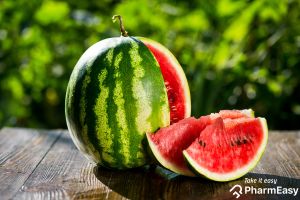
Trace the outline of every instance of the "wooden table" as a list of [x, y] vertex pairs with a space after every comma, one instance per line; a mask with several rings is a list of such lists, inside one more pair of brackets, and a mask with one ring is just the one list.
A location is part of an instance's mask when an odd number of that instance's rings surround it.
[[[113, 171], [98, 167], [88, 161], [74, 146], [66, 130], [39, 130], [16, 128], [3, 128], [0, 132], [0, 199], [122, 199], [235, 199], [229, 191], [234, 185], [261, 187], [272, 187], [279, 186], [300, 188], [300, 131], [286, 132], [270, 131], [267, 149], [261, 161], [252, 172], [237, 180], [225, 183], [212, 182], [199, 177], [193, 178], [180, 176], [158, 167], [147, 167], [125, 171]], [[300, 199], [300, 190], [296, 197], [289, 195], [257, 195], [244, 194], [238, 199]], [[265, 183], [245, 183], [246, 178], [260, 180], [277, 179], [276, 185]]]

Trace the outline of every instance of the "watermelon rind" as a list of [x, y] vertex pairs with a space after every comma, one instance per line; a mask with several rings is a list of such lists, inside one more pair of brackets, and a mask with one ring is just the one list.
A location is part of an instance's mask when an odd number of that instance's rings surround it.
[[147, 133], [146, 135], [148, 143], [149, 146], [151, 150], [149, 152], [153, 154], [153, 156], [160, 165], [167, 169], [171, 170], [171, 171], [181, 175], [189, 176], [193, 177], [196, 175], [189, 170], [185, 170], [177, 167], [162, 156], [156, 145], [152, 141], [150, 137], [151, 133]]
[[161, 44], [155, 41], [148, 38], [140, 37], [136, 37], [143, 42], [145, 42], [149, 43], [164, 53], [169, 59], [172, 64], [171, 64], [174, 68], [177, 73], [179, 80], [180, 78], [181, 85], [184, 91], [185, 103], [185, 118], [190, 117], [191, 115], [191, 102], [190, 91], [187, 79], [185, 74], [181, 66], [175, 56], [165, 47]]
[[[228, 111], [231, 112], [233, 111], [238, 112], [244, 115], [245, 116], [238, 116], [241, 117], [248, 117], [253, 118], [255, 117], [255, 113], [253, 109], [249, 108], [250, 109], [236, 110], [222, 110], [216, 113], [212, 113], [208, 116], [210, 116], [214, 118], [218, 118], [220, 116], [220, 112], [224, 112]], [[230, 116], [229, 118], [231, 118]]]
[[258, 117], [258, 118], [263, 129], [263, 141], [257, 152], [256, 156], [253, 158], [251, 162], [245, 166], [235, 171], [228, 173], [224, 174], [212, 172], [202, 167], [195, 162], [194, 159], [190, 157], [186, 150], [183, 151], [183, 154], [187, 163], [192, 169], [193, 171], [202, 176], [203, 176], [208, 179], [220, 182], [224, 182], [228, 181], [235, 180], [243, 176], [253, 169], [257, 164], [261, 158], [265, 150], [267, 144], [268, 138], [268, 130], [267, 123], [265, 118]]
[[241, 110], [242, 113], [249, 117], [255, 118], [253, 117], [255, 117], [255, 113], [253, 109], [249, 108], [250, 109], [245, 109]]

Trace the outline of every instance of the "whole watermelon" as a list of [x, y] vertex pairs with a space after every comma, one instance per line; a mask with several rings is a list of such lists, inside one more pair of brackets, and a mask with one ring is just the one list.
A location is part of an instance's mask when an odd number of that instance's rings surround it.
[[157, 129], [169, 125], [170, 121], [170, 117], [167, 93], [162, 75], [158, 64], [151, 52], [140, 40], [132, 37], [117, 37], [103, 40], [90, 47], [80, 58], [73, 71], [67, 88], [65, 108], [67, 123], [69, 129], [73, 140], [77, 147], [87, 155], [92, 160], [101, 165], [111, 168], [123, 169], [140, 166], [145, 164], [146, 158], [142, 141], [146, 132], [153, 132]]
[[68, 129], [75, 144], [88, 158], [98, 164], [109, 168], [124, 169], [142, 166], [147, 163], [147, 157], [143, 143], [146, 134], [190, 116], [190, 97], [188, 84], [184, 73], [179, 63], [170, 51], [155, 41], [145, 38], [129, 37], [123, 26], [121, 16], [117, 15], [112, 18], [119, 19], [122, 36], [103, 40], [93, 45], [81, 56], [72, 73], [67, 88], [65, 103], [65, 112]]

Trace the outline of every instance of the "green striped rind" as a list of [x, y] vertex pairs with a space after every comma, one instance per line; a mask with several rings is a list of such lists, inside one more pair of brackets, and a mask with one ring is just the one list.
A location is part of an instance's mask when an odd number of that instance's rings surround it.
[[88, 49], [82, 56], [75, 67], [71, 76], [67, 90], [66, 99], [66, 114], [67, 124], [73, 140], [77, 147], [86, 154], [88, 158], [101, 165], [112, 168], [124, 169], [141, 166], [146, 163], [146, 159], [145, 150], [142, 144], [146, 132], [153, 132], [157, 129], [169, 125], [170, 119], [168, 100], [163, 78], [158, 64], [155, 58], [145, 45], [136, 38], [128, 37], [118, 37], [100, 41]]

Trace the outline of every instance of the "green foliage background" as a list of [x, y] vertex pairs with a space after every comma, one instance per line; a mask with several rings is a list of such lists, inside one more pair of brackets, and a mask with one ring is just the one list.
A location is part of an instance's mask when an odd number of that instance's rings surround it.
[[189, 1], [181, 0], [172, 1], [144, 0], [139, 1], [97, 0], [84, 1], [22, 0], [5, 0], [0, 2], [0, 126], [20, 126], [46, 128], [65, 128], [64, 103], [65, 91], [69, 77], [74, 66], [81, 55], [90, 45], [102, 39], [120, 35], [118, 25], [111, 22], [111, 15], [122, 14], [126, 28], [130, 35], [148, 37], [158, 41], [168, 47], [174, 54], [182, 65], [189, 81], [191, 91], [193, 115], [198, 116], [223, 109], [236, 109], [252, 107], [257, 114], [267, 118], [270, 128], [275, 129], [300, 129], [300, 65], [300, 0], [259, 0], [245, 1], [223, 0], [202, 1], [194, 0]]

